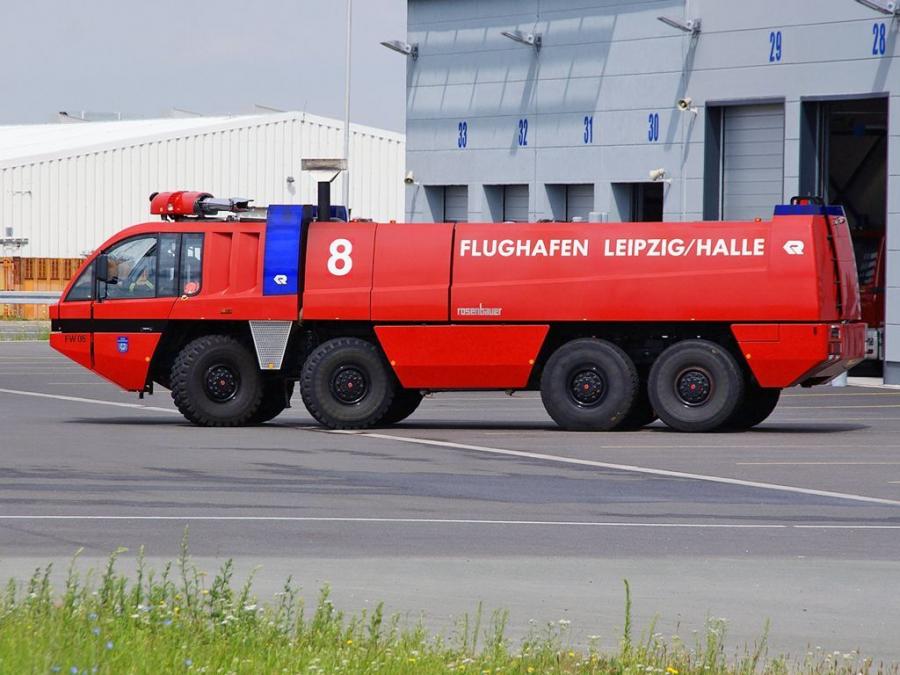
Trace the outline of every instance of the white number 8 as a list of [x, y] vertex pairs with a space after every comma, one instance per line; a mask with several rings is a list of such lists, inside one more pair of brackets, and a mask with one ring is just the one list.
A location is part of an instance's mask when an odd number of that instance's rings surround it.
[[328, 260], [327, 265], [328, 271], [335, 276], [344, 276], [350, 273], [353, 263], [351, 256], [352, 250], [352, 243], [346, 239], [342, 238], [334, 240], [330, 245], [329, 250], [331, 256]]

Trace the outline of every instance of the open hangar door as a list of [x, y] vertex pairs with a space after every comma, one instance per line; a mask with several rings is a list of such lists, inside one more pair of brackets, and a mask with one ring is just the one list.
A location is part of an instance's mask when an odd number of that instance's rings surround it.
[[867, 362], [858, 367], [865, 371], [880, 371], [884, 356], [887, 196], [888, 127], [888, 98], [875, 98], [804, 102], [802, 111], [800, 188], [802, 193], [820, 195], [827, 203], [844, 206], [853, 239], [859, 277], [863, 319], [870, 326], [867, 341]]

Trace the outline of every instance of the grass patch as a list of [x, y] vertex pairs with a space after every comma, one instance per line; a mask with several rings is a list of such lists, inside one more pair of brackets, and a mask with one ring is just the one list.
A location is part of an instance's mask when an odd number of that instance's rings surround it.
[[852, 673], [897, 672], [895, 668], [878, 667], [854, 654], [810, 657], [793, 665], [782, 658], [767, 659], [765, 638], [752, 648], [731, 654], [726, 652], [724, 622], [712, 621], [692, 646], [675, 638], [667, 642], [652, 630], [638, 641], [632, 637], [630, 588], [626, 585], [625, 625], [619, 649], [604, 653], [592, 642], [587, 648], [570, 648], [566, 621], [546, 626], [515, 645], [505, 636], [506, 614], [498, 611], [486, 618], [480, 609], [462, 618], [451, 637], [430, 634], [420, 625], [406, 626], [398, 616], [386, 617], [381, 607], [348, 616], [334, 608], [325, 587], [313, 604], [307, 605], [289, 578], [273, 604], [260, 604], [252, 593], [252, 576], [244, 585], [234, 586], [232, 561], [227, 561], [213, 577], [207, 577], [191, 563], [185, 538], [179, 559], [156, 573], [145, 567], [141, 550], [134, 579], [115, 572], [115, 563], [124, 548], [111, 555], [104, 570], [80, 576], [72, 560], [63, 589], [52, 589], [50, 566], [38, 569], [24, 586], [10, 581], [0, 601], [0, 672], [101, 673], [446, 673], [658, 673], [668, 675], [691, 673]]
[[46, 329], [42, 329], [34, 332], [10, 332], [0, 333], [0, 342], [11, 342], [34, 341], [49, 341], [50, 331]]

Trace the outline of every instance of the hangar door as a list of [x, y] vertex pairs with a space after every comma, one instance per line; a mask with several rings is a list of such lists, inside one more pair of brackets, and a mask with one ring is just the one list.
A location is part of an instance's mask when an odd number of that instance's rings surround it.
[[528, 222], [529, 218], [529, 189], [528, 185], [507, 185], [503, 187], [503, 221], [516, 222]]
[[468, 187], [464, 185], [457, 186], [446, 186], [444, 189], [444, 222], [466, 222], [468, 218]]
[[593, 184], [573, 184], [566, 186], [566, 220], [571, 222], [574, 218], [579, 218], [583, 221], [589, 221], [589, 215], [594, 209], [594, 188]]
[[758, 217], [768, 220], [772, 215], [774, 206], [783, 202], [784, 168], [784, 104], [767, 104], [725, 107], [722, 111], [721, 120], [720, 168], [720, 218], [726, 220], [751, 220]]

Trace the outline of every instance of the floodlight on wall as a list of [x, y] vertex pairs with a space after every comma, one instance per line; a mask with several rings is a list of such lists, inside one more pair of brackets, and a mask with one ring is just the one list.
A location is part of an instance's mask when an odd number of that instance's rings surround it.
[[695, 35], [699, 34], [701, 30], [701, 18], [694, 18], [686, 20], [683, 20], [666, 16], [658, 16], [656, 19], [669, 26], [688, 33]]
[[900, 3], [890, 0], [886, 1], [880, 0], [855, 0], [860, 4], [866, 7], [887, 15], [897, 16], [900, 12]]
[[379, 44], [391, 50], [412, 58], [414, 60], [418, 59], [419, 49], [417, 42], [412, 44], [397, 40], [390, 40], [388, 41], [383, 41]]
[[501, 35], [516, 42], [532, 47], [538, 52], [541, 50], [542, 42], [542, 35], [539, 33], [528, 33], [517, 30], [513, 30], [509, 31], [502, 31]]

